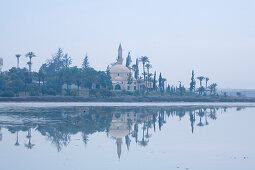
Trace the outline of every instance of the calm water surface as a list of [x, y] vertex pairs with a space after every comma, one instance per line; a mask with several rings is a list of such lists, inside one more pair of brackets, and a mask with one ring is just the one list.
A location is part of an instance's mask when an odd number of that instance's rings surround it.
[[63, 170], [104, 169], [108, 170], [133, 169], [163, 169], [226, 170], [255, 170], [255, 165], [255, 122], [255, 108], [250, 104], [246, 105], [242, 104], [231, 105], [193, 104], [139, 104], [123, 105], [115, 103], [108, 104], [77, 104], [17, 103], [1, 103], [0, 108], [0, 170], [9, 170], [23, 169], [30, 170], [40, 170], [59, 169]]

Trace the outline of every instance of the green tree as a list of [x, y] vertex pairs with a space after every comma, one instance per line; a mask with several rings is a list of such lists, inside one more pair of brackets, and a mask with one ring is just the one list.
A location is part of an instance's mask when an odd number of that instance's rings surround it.
[[88, 55], [86, 53], [86, 55], [83, 60], [82, 67], [84, 69], [90, 68], [89, 67]]
[[206, 78], [202, 76], [200, 76], [196, 78], [200, 81], [200, 87], [202, 87], [202, 81]]
[[214, 96], [216, 93], [216, 87], [219, 86], [215, 83], [214, 83], [209, 86], [209, 87], [211, 95], [213, 94]]
[[165, 92], [165, 82], [168, 81], [164, 78], [162, 78], [162, 91]]
[[152, 66], [148, 61], [147, 64], [145, 66], [147, 70], [147, 74], [146, 83], [146, 87], [148, 90], [148, 84], [150, 81], [150, 76], [152, 76], [150, 73], [150, 68], [151, 70]]
[[79, 97], [80, 91], [80, 87], [82, 82], [83, 76], [83, 70], [79, 69], [76, 67], [75, 66], [75, 70], [74, 74], [75, 72], [74, 79], [75, 83], [77, 86], [77, 91]]
[[205, 88], [202, 86], [198, 88], [198, 91], [201, 96], [205, 91]]
[[162, 93], [163, 90], [163, 86], [162, 77], [161, 73], [160, 73], [158, 81], [159, 83], [159, 88]]
[[17, 68], [19, 68], [19, 60], [21, 56], [20, 54], [16, 54], [17, 62]]
[[196, 83], [195, 79], [194, 75], [195, 77], [194, 70], [192, 70], [192, 73], [190, 85], [190, 92], [195, 92], [195, 87]]
[[209, 78], [207, 77], [205, 78], [206, 82], [206, 90], [208, 88], [208, 84]]
[[57, 72], [58, 72], [62, 69], [65, 68], [66, 64], [64, 59], [64, 55], [63, 50], [62, 48], [59, 48], [57, 52], [53, 55], [51, 59], [47, 61], [46, 66], [44, 69], [45, 73], [46, 73], [48, 78], [54, 78], [56, 76]]
[[72, 64], [72, 60], [70, 56], [66, 53], [63, 57], [63, 59], [64, 67], [67, 68]]
[[145, 70], [145, 64], [149, 62], [149, 58], [146, 56], [141, 56], [140, 58], [140, 62], [142, 62], [143, 68], [144, 82], [145, 80], [146, 73]]
[[33, 53], [35, 52], [28, 52], [25, 56], [29, 58], [29, 62], [26, 63], [29, 65], [29, 72], [31, 72], [32, 61], [32, 57], [33, 58], [37, 56]]
[[153, 90], [155, 91], [157, 87], [156, 86], [156, 71], [154, 72], [153, 85]]
[[138, 80], [139, 78], [139, 59], [137, 57], [136, 62], [136, 66], [135, 75], [135, 79]]
[[127, 57], [126, 60], [126, 67], [130, 68], [130, 66], [132, 62], [131, 55], [130, 57], [130, 52], [129, 52]]

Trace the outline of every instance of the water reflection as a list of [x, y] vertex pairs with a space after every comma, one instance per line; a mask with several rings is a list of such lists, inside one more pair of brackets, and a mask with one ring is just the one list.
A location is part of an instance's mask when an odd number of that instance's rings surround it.
[[[222, 113], [227, 111], [227, 108], [209, 107], [200, 108], [198, 107], [139, 107], [87, 107], [62, 107], [58, 108], [19, 108], [16, 110], [4, 110], [0, 111], [0, 141], [2, 141], [4, 136], [1, 129], [6, 128], [11, 133], [16, 134], [14, 145], [21, 148], [24, 145], [20, 145], [19, 132], [27, 132], [24, 147], [30, 150], [38, 146], [33, 141], [33, 132], [36, 131], [41, 135], [46, 137], [48, 141], [56, 147], [59, 153], [63, 147], [67, 147], [71, 140], [73, 135], [81, 133], [81, 137], [85, 145], [89, 145], [89, 136], [97, 132], [102, 132], [106, 134], [106, 137], [113, 139], [116, 144], [116, 151], [119, 158], [121, 157], [122, 148], [124, 143], [129, 151], [132, 141], [145, 148], [149, 143], [154, 133], [161, 131], [162, 127], [169, 121], [167, 120], [177, 118], [180, 122], [184, 116], [188, 116], [190, 123], [190, 132], [186, 133], [195, 133], [195, 128], [201, 128], [205, 126], [209, 126], [211, 122], [217, 119], [217, 114]], [[245, 108], [236, 108], [237, 112]]]

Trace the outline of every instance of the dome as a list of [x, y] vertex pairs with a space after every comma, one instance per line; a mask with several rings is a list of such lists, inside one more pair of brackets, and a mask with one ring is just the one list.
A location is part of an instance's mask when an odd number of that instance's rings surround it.
[[118, 76], [113, 79], [116, 81], [122, 81], [124, 79], [122, 77]]
[[119, 64], [115, 64], [117, 65], [112, 66], [110, 70], [111, 73], [129, 73], [130, 71], [128, 68], [123, 65]]
[[118, 130], [116, 129], [111, 129], [109, 132], [110, 135], [115, 138], [120, 138], [124, 137], [129, 134], [129, 130], [127, 129]]

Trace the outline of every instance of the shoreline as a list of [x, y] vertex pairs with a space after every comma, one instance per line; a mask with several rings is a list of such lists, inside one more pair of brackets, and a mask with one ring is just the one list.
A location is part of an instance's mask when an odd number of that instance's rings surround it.
[[5, 102], [110, 102], [108, 103], [115, 102], [122, 103], [126, 102], [130, 103], [155, 102], [161, 103], [168, 102], [191, 102], [191, 103], [195, 102], [222, 103], [230, 102], [231, 103], [255, 103], [255, 98], [247, 97], [239, 97], [229, 96], [225, 97], [221, 96], [203, 96], [199, 97], [195, 96], [132, 96], [112, 97], [108, 98], [84, 97], [80, 97], [74, 96], [76, 97], [68, 96], [28, 96], [26, 97], [0, 97], [0, 103]]
[[243, 102], [239, 103], [229, 102], [219, 102], [215, 103], [209, 102], [160, 102], [162, 103], [156, 102], [141, 102], [137, 103], [119, 102], [74, 102], [67, 103], [61, 102], [42, 102], [44, 103], [36, 102], [4, 102], [0, 104], [0, 109], [6, 108], [10, 108], [9, 109], [13, 107], [17, 108], [47, 108], [68, 107], [100, 107], [107, 108], [105, 107], [124, 108], [136, 108], [140, 107], [151, 108], [163, 108], [167, 107], [176, 108], [202, 108], [200, 107], [207, 108], [217, 107], [226, 108], [233, 108], [231, 107], [240, 108], [255, 107], [255, 103], [247, 103]]

